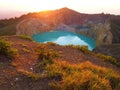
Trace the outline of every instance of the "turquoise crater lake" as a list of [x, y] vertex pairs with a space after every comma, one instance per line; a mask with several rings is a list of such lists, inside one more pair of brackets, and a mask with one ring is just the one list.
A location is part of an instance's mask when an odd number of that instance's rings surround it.
[[51, 32], [46, 32], [38, 34], [33, 35], [32, 38], [37, 42], [45, 43], [48, 42], [52, 42], [56, 43], [60, 45], [66, 45], [70, 44], [77, 45], [83, 45], [88, 46], [89, 51], [90, 50], [93, 50], [95, 47], [95, 41], [92, 39], [82, 35], [71, 32], [65, 31], [49, 31]]

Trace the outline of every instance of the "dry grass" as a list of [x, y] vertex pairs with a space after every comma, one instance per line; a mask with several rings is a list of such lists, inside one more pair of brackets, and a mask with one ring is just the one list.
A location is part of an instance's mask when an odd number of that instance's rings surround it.
[[26, 70], [20, 69], [18, 69], [18, 72], [29, 77], [30, 78], [34, 80], [38, 80], [43, 77], [42, 76], [40, 73], [34, 73]]
[[17, 36], [22, 39], [29, 40], [29, 41], [33, 41], [33, 40], [30, 36], [22, 35]]
[[111, 62], [110, 63], [115, 65], [119, 67], [120, 67], [120, 62], [111, 56], [106, 55], [98, 53], [97, 54], [93, 54], [96, 56], [102, 59], [107, 62]]
[[46, 69], [48, 74], [48, 77], [53, 79], [53, 82], [50, 83], [50, 87], [51, 86], [56, 90], [112, 90], [110, 89], [118, 90], [119, 87], [120, 89], [120, 75], [117, 74], [113, 71], [109, 69], [101, 67], [94, 65], [93, 64], [89, 62], [85, 62], [80, 64], [70, 64], [64, 61], [55, 61], [54, 63], [55, 64], [47, 65]]
[[16, 48], [12, 48], [12, 46], [11, 48], [12, 42], [2, 39], [0, 39], [0, 54], [6, 55], [7, 57], [11, 59], [15, 57], [16, 56], [18, 56], [18, 50]]

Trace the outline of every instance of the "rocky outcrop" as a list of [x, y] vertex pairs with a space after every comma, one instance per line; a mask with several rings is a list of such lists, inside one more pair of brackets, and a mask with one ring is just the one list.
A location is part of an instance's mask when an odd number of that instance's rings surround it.
[[112, 18], [108, 21], [111, 23], [110, 26], [111, 27], [110, 31], [112, 32], [113, 36], [112, 44], [113, 43], [120, 43], [120, 17], [115, 17], [117, 18]]
[[96, 46], [107, 44], [112, 44], [112, 39], [113, 37], [111, 31], [110, 33], [110, 28], [109, 23], [104, 23], [106, 24], [99, 24], [96, 26], [94, 26], [93, 30], [96, 30], [96, 33], [93, 35], [96, 36], [92, 38], [95, 38], [96, 42]]
[[103, 24], [101, 23], [96, 24], [90, 23], [88, 23], [88, 26], [91, 28], [88, 30], [77, 30], [77, 33], [79, 33], [92, 38], [96, 41], [96, 46], [107, 44], [112, 44], [112, 40], [113, 36], [110, 30], [110, 24], [108, 23]]
[[16, 28], [17, 28], [17, 32], [15, 33], [18, 35], [22, 35], [20, 34], [25, 35], [33, 36], [31, 35], [43, 32], [50, 30], [49, 26], [45, 23], [38, 19], [32, 18], [28, 18], [30, 19], [26, 19], [22, 21], [18, 24]]

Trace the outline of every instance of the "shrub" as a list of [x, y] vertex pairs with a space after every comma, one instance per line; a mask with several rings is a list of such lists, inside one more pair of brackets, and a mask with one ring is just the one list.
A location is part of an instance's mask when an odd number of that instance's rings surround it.
[[24, 35], [20, 35], [19, 38], [31, 41], [33, 41], [33, 39], [29, 36]]
[[26, 48], [22, 48], [23, 52], [28, 53], [30, 53], [30, 50]]
[[76, 45], [66, 45], [66, 47], [72, 47], [84, 53], [89, 54], [92, 52], [88, 50], [88, 46], [84, 46]]
[[48, 45], [55, 46], [58, 44], [52, 42], [47, 42], [46, 45], [47, 45], [50, 46]]
[[119, 90], [120, 88], [120, 78], [115, 76], [111, 76], [113, 77], [110, 77], [110, 82], [112, 89], [117, 90]]
[[109, 62], [119, 67], [120, 67], [120, 62], [119, 62], [114, 58], [112, 56], [108, 56], [103, 54], [97, 53], [99, 54], [95, 54], [96, 56], [104, 60], [105, 61]]
[[19, 72], [25, 75], [34, 80], [37, 80], [43, 77], [42, 76], [40, 73], [34, 73], [26, 70], [20, 69], [18, 69], [18, 73]]
[[36, 51], [39, 55], [39, 61], [38, 66], [41, 67], [46, 66], [48, 64], [52, 64], [53, 63], [53, 59], [56, 57], [59, 57], [59, 54], [53, 50], [51, 49], [45, 49], [47, 48], [43, 45], [40, 45], [39, 49]]
[[17, 54], [18, 56], [18, 50], [14, 48], [11, 47], [11, 45], [12, 43], [4, 40], [0, 40], [0, 54], [6, 55], [8, 58], [14, 58]]
[[74, 46], [74, 48], [75, 48], [83, 52], [83, 53], [87, 53], [87, 54], [91, 51], [88, 50], [88, 46], [81, 46], [77, 45], [79, 46]]

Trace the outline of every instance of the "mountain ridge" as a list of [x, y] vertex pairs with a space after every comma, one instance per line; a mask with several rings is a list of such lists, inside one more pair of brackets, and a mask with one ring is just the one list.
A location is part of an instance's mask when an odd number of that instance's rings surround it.
[[112, 18], [120, 18], [119, 16], [117, 16], [101, 13], [103, 14], [95, 14], [91, 15], [87, 14], [83, 14], [75, 11], [71, 9], [65, 8], [61, 8], [61, 9], [50, 11], [45, 11], [37, 13], [30, 13], [27, 15], [20, 17], [21, 18], [21, 22], [17, 24], [17, 30], [16, 34], [18, 35], [22, 34], [24, 35], [28, 35], [32, 36], [34, 34], [40, 33], [52, 30], [65, 30], [78, 33], [92, 38], [96, 41], [97, 45], [96, 43], [97, 46], [104, 44], [111, 44], [113, 42], [112, 39], [113, 38], [112, 33], [110, 30], [111, 27], [110, 26], [109, 19]]
[[[96, 40], [97, 42], [97, 46], [98, 46], [105, 43], [105, 44], [109, 44], [117, 42], [118, 43], [120, 42], [119, 35], [119, 28], [117, 28], [115, 24], [114, 26], [114, 22], [116, 24], [114, 21], [114, 19], [117, 20], [118, 23], [120, 16], [113, 15], [101, 13], [102, 14], [88, 14], [80, 13], [71, 9], [65, 7], [60, 9], [55, 10], [51, 10], [39, 12], [33, 13], [29, 13], [18, 18], [14, 18], [10, 19], [0, 20], [0, 32], [1, 30], [0, 35], [20, 34], [29, 35], [31, 35], [30, 36], [34, 34], [43, 32], [51, 30], [66, 30], [74, 32], [85, 35], [86, 36], [90, 37]], [[88, 30], [88, 26], [89, 27], [89, 31], [86, 30], [86, 26]], [[115, 27], [115, 28], [114, 28], [111, 27]], [[113, 24], [112, 23], [113, 21]], [[119, 27], [119, 24], [118, 25]], [[8, 33], [9, 32], [11, 33]], [[102, 38], [103, 37], [105, 38]]]

